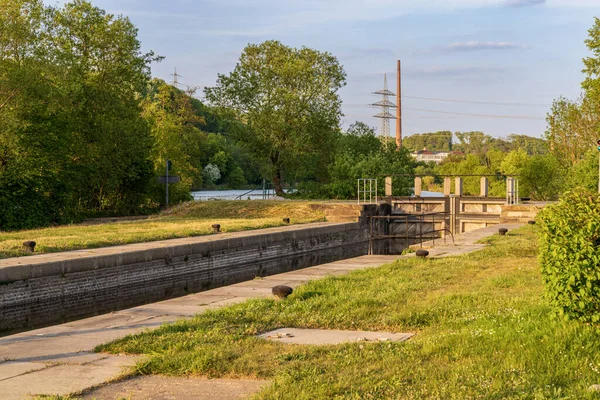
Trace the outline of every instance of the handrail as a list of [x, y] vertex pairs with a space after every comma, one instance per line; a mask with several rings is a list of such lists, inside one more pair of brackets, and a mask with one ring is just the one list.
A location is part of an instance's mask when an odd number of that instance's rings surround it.
[[236, 197], [235, 200], [241, 200], [242, 198], [243, 197], [251, 193], [256, 190], [261, 189], [262, 189], [262, 186], [258, 186], [258, 187], [251, 189], [251, 190]]

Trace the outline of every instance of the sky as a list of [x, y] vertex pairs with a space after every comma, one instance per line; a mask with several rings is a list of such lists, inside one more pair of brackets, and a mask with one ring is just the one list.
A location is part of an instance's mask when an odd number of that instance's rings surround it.
[[[402, 62], [403, 135], [444, 130], [457, 131], [482, 131], [495, 137], [504, 137], [514, 133], [542, 137], [546, 127], [545, 118], [553, 100], [561, 96], [575, 99], [580, 93], [582, 59], [589, 55], [584, 42], [596, 16], [600, 17], [600, 0], [172, 0], [92, 0], [93, 4], [111, 13], [126, 15], [137, 26], [144, 51], [152, 50], [166, 59], [152, 67], [153, 75], [171, 82], [176, 67], [181, 88], [197, 87], [197, 97], [203, 98], [202, 87], [215, 85], [218, 73], [226, 74], [232, 70], [246, 45], [274, 39], [293, 47], [308, 47], [334, 54], [347, 72], [346, 86], [340, 90], [343, 106], [343, 127], [360, 120], [379, 130], [380, 120], [372, 117], [378, 110], [368, 105], [380, 99], [371, 93], [382, 89], [385, 73], [390, 90], [396, 91], [396, 59]], [[45, 0], [46, 4], [57, 5], [65, 1]], [[391, 135], [395, 133], [395, 122], [391, 121]]]

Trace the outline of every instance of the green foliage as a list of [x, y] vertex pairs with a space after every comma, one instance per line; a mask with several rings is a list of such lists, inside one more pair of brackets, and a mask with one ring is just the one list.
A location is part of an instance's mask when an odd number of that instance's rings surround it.
[[432, 133], [414, 134], [403, 139], [402, 145], [412, 151], [416, 151], [426, 149], [432, 151], [453, 151], [453, 134], [449, 131], [439, 131]]
[[228, 75], [218, 75], [217, 86], [205, 89], [206, 96], [212, 104], [234, 110], [247, 127], [247, 131], [242, 140], [265, 165], [278, 195], [283, 195], [282, 185], [285, 173], [293, 178], [303, 175], [302, 171], [307, 168], [315, 172], [321, 169], [329, 162], [334, 135], [337, 130], [341, 113], [341, 100], [336, 92], [345, 85], [345, 73], [335, 57], [326, 52], [321, 52], [305, 47], [298, 49], [288, 47], [277, 41], [267, 41], [258, 45], [251, 44], [245, 48], [234, 70]]
[[147, 125], [141, 117], [138, 96], [149, 76], [151, 62], [157, 59], [152, 53], [141, 53], [136, 29], [127, 18], [109, 15], [85, 1], [75, 0], [60, 8], [46, 7], [39, 0], [0, 0], [0, 116], [0, 203], [8, 206], [0, 208], [0, 230], [45, 225], [76, 220], [91, 211], [122, 213], [138, 212], [148, 206], [147, 195], [152, 175], [152, 167], [148, 160], [152, 144]]
[[[483, 156], [478, 156], [473, 154], [469, 154], [464, 157], [449, 157], [436, 167], [436, 173], [442, 176], [447, 175], [494, 175], [498, 173], [497, 165], [488, 166], [488, 160]], [[480, 176], [466, 176], [463, 180], [463, 194], [470, 195], [478, 196], [480, 193]], [[489, 177], [488, 181], [489, 187], [489, 195], [494, 196], [505, 196], [505, 181], [503, 177], [499, 176], [497, 177]]]
[[598, 187], [599, 171], [599, 153], [597, 149], [592, 149], [587, 151], [581, 160], [569, 169], [566, 179], [566, 187], [571, 189], [580, 187], [588, 191], [597, 191]]
[[226, 178], [226, 184], [230, 187], [234, 189], [240, 189], [244, 187], [247, 183], [243, 170], [239, 166], [235, 166], [233, 170], [230, 171]]
[[538, 218], [541, 223], [540, 258], [542, 273], [548, 297], [561, 316], [579, 319], [583, 321], [598, 323], [600, 319], [600, 195], [575, 191], [566, 194], [559, 203], [547, 207], [540, 212]]
[[537, 155], [529, 158], [521, 170], [519, 180], [519, 191], [523, 190], [523, 196], [528, 196], [535, 200], [540, 200], [544, 201], [551, 200], [555, 200], [564, 190], [564, 186], [565, 172], [564, 167], [551, 153], [543, 156]]
[[[333, 163], [327, 167], [327, 182], [321, 183], [307, 181], [299, 184], [297, 195], [304, 198], [339, 199], [354, 199], [357, 195], [357, 180], [363, 178], [378, 179], [378, 192], [381, 197], [385, 192], [385, 176], [409, 174], [413, 171], [415, 163], [408, 150], [404, 148], [397, 151], [395, 143], [382, 144], [378, 140], [378, 150], [366, 148], [366, 153], [357, 152], [353, 146], [345, 147], [338, 147]], [[412, 178], [396, 176], [393, 182], [393, 194], [397, 196], [406, 196], [411, 194], [412, 184]], [[349, 143], [349, 137], [342, 136], [342, 140]]]

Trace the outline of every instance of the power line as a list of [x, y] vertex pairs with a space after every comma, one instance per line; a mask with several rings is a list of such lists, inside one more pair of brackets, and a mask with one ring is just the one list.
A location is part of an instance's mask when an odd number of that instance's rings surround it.
[[449, 99], [428, 97], [412, 96], [403, 95], [403, 97], [407, 98], [427, 100], [433, 101], [448, 102], [475, 104], [496, 105], [509, 106], [532, 107], [550, 107], [550, 104], [521, 103], [503, 102], [479, 101], [475, 101], [454, 99]]
[[501, 119], [512, 119], [535, 120], [545, 120], [545, 118], [534, 116], [521, 116], [503, 115], [481, 114], [461, 113], [455, 112], [451, 112], [436, 110], [418, 109], [410, 108], [406, 108], [406, 110], [418, 111], [423, 112], [428, 112], [445, 114], [456, 115], [468, 116], [484, 118]]
[[[435, 110], [412, 108], [402, 108], [402, 110], [435, 113], [467, 117], [471, 117], [493, 119], [507, 119], [530, 120], [545, 120], [544, 117], [521, 115], [507, 115], [485, 114], [465, 113], [444, 111], [440, 110]], [[353, 114], [344, 114], [348, 116]], [[367, 117], [365, 116], [359, 115], [362, 117]], [[441, 116], [437, 118], [442, 119]]]
[[[503, 102], [484, 101], [476, 100], [451, 99], [445, 98], [426, 97], [416, 96], [402, 95], [403, 98], [419, 99], [424, 100], [444, 102], [449, 102], [470, 104], [491, 105], [509, 106], [530, 107], [540, 107], [547, 108], [551, 106], [550, 104], [534, 103]], [[358, 106], [358, 104], [353, 104], [353, 106]]]

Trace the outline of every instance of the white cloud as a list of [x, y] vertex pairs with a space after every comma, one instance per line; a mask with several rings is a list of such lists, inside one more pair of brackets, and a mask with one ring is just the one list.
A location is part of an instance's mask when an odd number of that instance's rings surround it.
[[510, 49], [525, 48], [525, 46], [520, 45], [508, 42], [490, 42], [470, 41], [465, 42], [455, 42], [448, 45], [445, 49], [451, 51], [466, 51], [489, 50], [505, 50]]

